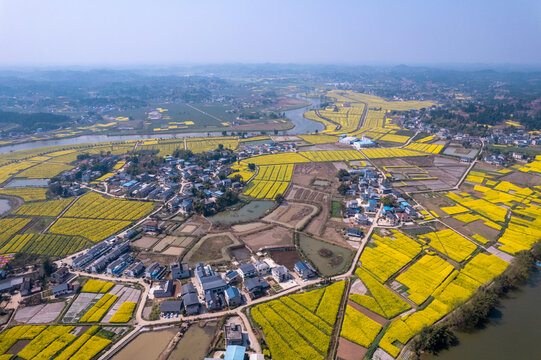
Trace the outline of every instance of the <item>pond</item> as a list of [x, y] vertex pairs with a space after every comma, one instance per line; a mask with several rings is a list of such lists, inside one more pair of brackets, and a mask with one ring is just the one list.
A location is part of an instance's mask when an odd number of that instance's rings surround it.
[[227, 211], [221, 212], [215, 215], [208, 218], [212, 223], [226, 224], [227, 225], [237, 223], [254, 221], [264, 216], [267, 210], [271, 209], [274, 205], [273, 201], [256, 200], [249, 203], [243, 206], [237, 210]]
[[316, 267], [321, 276], [330, 276], [343, 273], [350, 264], [353, 253], [353, 251], [345, 248], [309, 237], [302, 234], [299, 237], [299, 244], [301, 250]]
[[29, 187], [44, 187], [48, 186], [50, 179], [14, 179], [4, 186], [4, 188]]
[[199, 360], [205, 358], [208, 351], [217, 328], [217, 324], [214, 322], [208, 323], [203, 327], [197, 324], [191, 325], [168, 358], [170, 360]]
[[177, 327], [172, 327], [164, 330], [154, 331], [150, 331], [139, 334], [136, 338], [131, 341], [116, 354], [111, 358], [114, 360], [152, 359], [157, 359], [160, 354], [167, 346], [177, 332]]
[[11, 208], [10, 201], [6, 199], [0, 199], [0, 215], [1, 215], [9, 211], [10, 211]]
[[[489, 322], [485, 328], [469, 334], [458, 334], [460, 343], [459, 345], [441, 353], [437, 356], [438, 360], [452, 360], [456, 359], [467, 360], [487, 359], [496, 360], [519, 359], [523, 360], [540, 358], [541, 350], [541, 343], [539, 339], [541, 319], [541, 312], [539, 308], [539, 299], [541, 299], [541, 271], [536, 271], [526, 285], [518, 291], [511, 293], [507, 298], [503, 299], [491, 316]], [[423, 360], [431, 360], [437, 357], [424, 355]]]

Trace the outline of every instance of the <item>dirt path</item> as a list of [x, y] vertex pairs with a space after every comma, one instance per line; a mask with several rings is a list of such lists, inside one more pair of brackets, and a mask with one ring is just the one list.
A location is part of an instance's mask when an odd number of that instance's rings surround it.
[[57, 222], [59, 218], [63, 216], [73, 205], [81, 196], [78, 196], [52, 221], [41, 233], [47, 233], [50, 228]]
[[193, 106], [187, 103], [186, 102], [186, 106], [187, 106], [203, 114], [220, 122], [225, 122], [225, 121], [215, 116], [208, 113]]

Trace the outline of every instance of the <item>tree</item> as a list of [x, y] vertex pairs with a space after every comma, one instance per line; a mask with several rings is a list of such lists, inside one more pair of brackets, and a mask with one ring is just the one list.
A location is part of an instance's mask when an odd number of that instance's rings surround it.
[[55, 271], [54, 266], [52, 262], [49, 258], [46, 258], [44, 262], [42, 264], [42, 270], [44, 277], [48, 277]]
[[280, 193], [275, 195], [275, 201], [279, 204], [281, 204], [285, 199], [283, 195], [283, 194]]
[[315, 132], [316, 135], [320, 132], [316, 129]]
[[429, 327], [424, 327], [418, 336], [414, 339], [413, 346], [416, 354], [419, 355], [423, 352], [428, 352], [437, 355], [440, 351], [448, 348], [453, 345], [457, 344], [458, 340], [455, 334], [449, 329], [447, 325], [436, 325]]
[[192, 204], [192, 210], [196, 213], [200, 215], [204, 213], [205, 209], [205, 205], [200, 201], [197, 201]]
[[235, 176], [234, 174], [232, 178], [231, 178], [233, 182], [242, 182], [243, 180], [241, 175], [237, 174], [235, 174]]
[[248, 167], [251, 171], [255, 171], [256, 167], [257, 166], [253, 163], [250, 163], [249, 162]]
[[382, 203], [385, 207], [386, 206], [392, 207], [397, 205], [396, 199], [392, 196], [390, 195], [388, 195], [382, 198]]
[[349, 186], [345, 184], [342, 183], [338, 188], [338, 192], [343, 195], [345, 195], [348, 190], [349, 190]]
[[277, 135], [278, 134], [278, 130], [276, 129], [274, 129], [274, 135]]
[[339, 179], [341, 182], [343, 178], [349, 176], [349, 172], [348, 171], [344, 169], [340, 169], [337, 174], [338, 179]]

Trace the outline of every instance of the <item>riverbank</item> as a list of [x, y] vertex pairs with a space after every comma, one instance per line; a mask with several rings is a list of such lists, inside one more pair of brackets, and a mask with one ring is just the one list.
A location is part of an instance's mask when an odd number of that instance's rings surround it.
[[452, 360], [456, 359], [469, 360], [487, 359], [496, 360], [519, 359], [523, 360], [538, 359], [541, 352], [541, 343], [539, 339], [539, 325], [541, 321], [541, 312], [538, 305], [541, 298], [541, 271], [536, 270], [524, 286], [508, 294], [501, 301], [490, 315], [488, 321], [484, 327], [471, 333], [457, 333], [459, 345], [443, 351], [436, 356], [432, 355], [423, 356], [422, 360]]
[[[261, 131], [269, 132], [270, 130], [260, 130], [256, 129], [242, 130], [223, 128], [206, 131], [165, 133], [149, 134], [137, 134], [119, 135], [113, 134], [91, 135], [84, 135], [71, 137], [55, 138], [44, 140], [31, 140], [14, 144], [0, 146], [0, 154], [32, 149], [56, 146], [88, 144], [96, 143], [113, 142], [136, 140], [177, 138], [189, 137], [199, 137], [222, 136], [222, 131], [235, 132], [242, 132], [249, 136], [259, 136]], [[280, 134], [293, 135], [320, 131], [324, 129], [323, 125], [318, 122], [304, 118], [304, 113], [311, 109], [318, 108], [320, 104], [320, 99], [309, 99], [296, 94], [294, 96], [310, 104], [297, 108], [284, 111], [285, 116], [290, 122], [292, 126], [286, 129], [279, 130]]]
[[[486, 358], [488, 349], [498, 348], [505, 344], [509, 345], [508, 351], [513, 352], [513, 356], [498, 357], [498, 359], [518, 358], [527, 359], [531, 357], [516, 356], [516, 344], [507, 342], [507, 335], [510, 329], [500, 330], [500, 337], [496, 338], [479, 335], [502, 319], [506, 301], [514, 299], [518, 301], [525, 301], [519, 295], [528, 289], [538, 289], [531, 298], [526, 298], [528, 309], [522, 318], [530, 316], [535, 319], [530, 326], [524, 326], [523, 321], [511, 316], [511, 322], [521, 338], [526, 337], [531, 332], [535, 332], [541, 318], [541, 314], [535, 306], [541, 292], [541, 277], [536, 261], [541, 256], [541, 242], [534, 244], [531, 250], [518, 252], [509, 266], [504, 273], [496, 277], [493, 282], [482, 287], [466, 302], [460, 305], [441, 321], [429, 327], [425, 327], [410, 343], [406, 352], [413, 351], [424, 360], [434, 359], [436, 354], [440, 359], [442, 351], [453, 354], [447, 359], [464, 358], [453, 353], [461, 351], [471, 353], [471, 347], [476, 348], [477, 355], [470, 359]], [[484, 337], [485, 343], [478, 343], [467, 339], [479, 337]], [[531, 354], [531, 346], [524, 346], [526, 354]], [[465, 339], [469, 344], [466, 351], [464, 344]], [[525, 310], [514, 308], [515, 312]]]

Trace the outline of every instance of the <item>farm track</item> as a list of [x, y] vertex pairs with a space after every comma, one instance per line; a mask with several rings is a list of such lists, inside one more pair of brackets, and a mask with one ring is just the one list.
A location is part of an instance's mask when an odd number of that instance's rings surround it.
[[78, 196], [53, 220], [41, 233], [43, 234], [47, 233], [50, 228], [66, 213], [81, 196]]
[[225, 122], [225, 121], [219, 118], [204, 111], [195, 107], [190, 104], [186, 103], [186, 107], [187, 106], [211, 118], [220, 122]]

